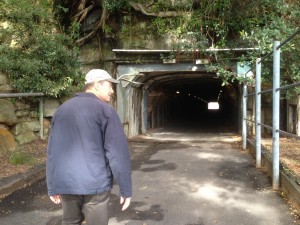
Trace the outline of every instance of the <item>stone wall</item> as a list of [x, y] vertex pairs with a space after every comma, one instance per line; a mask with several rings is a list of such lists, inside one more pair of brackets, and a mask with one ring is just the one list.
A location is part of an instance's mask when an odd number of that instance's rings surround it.
[[40, 130], [40, 124], [38, 119], [38, 115], [37, 108], [32, 108], [31, 104], [26, 103], [23, 99], [8, 99], [0, 98], [0, 152], [8, 153], [15, 150], [19, 147], [23, 145], [31, 142], [38, 139], [38, 135]]
[[[36, 97], [23, 97], [21, 98], [0, 98], [0, 154], [9, 154], [14, 151], [20, 149], [24, 145], [32, 142], [36, 140], [40, 139], [40, 133], [41, 127], [39, 119], [39, 99]], [[44, 99], [44, 107], [43, 112], [44, 116], [43, 123], [43, 133], [45, 140], [48, 136], [50, 127], [50, 122], [53, 115], [55, 111], [61, 103], [57, 100], [53, 99]], [[0, 73], [0, 93], [11, 93], [13, 89], [9, 83], [7, 77], [3, 74]]]

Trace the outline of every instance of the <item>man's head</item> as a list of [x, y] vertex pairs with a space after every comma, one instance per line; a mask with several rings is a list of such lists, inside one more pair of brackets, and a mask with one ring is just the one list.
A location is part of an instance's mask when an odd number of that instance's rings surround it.
[[116, 80], [111, 77], [105, 70], [99, 69], [92, 69], [86, 74], [85, 81], [86, 86], [85, 87], [86, 92], [90, 92], [94, 93], [97, 97], [103, 101], [108, 102], [110, 101], [111, 96], [114, 92], [112, 87], [112, 83], [118, 83], [120, 82]]
[[105, 81], [105, 80], [109, 81], [113, 83], [118, 83], [120, 82], [112, 78], [110, 74], [106, 71], [101, 69], [92, 69], [86, 74], [85, 79], [85, 84], [93, 83], [96, 82], [101, 81]]

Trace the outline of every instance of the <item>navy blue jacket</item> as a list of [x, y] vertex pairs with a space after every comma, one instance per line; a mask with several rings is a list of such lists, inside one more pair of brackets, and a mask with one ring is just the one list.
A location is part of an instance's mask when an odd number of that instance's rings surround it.
[[100, 193], [111, 190], [114, 177], [119, 187], [121, 196], [126, 197], [131, 197], [132, 193], [131, 172], [131, 165], [127, 139], [124, 133], [122, 124], [116, 111], [108, 104], [100, 100], [92, 93], [80, 93], [63, 104], [58, 108], [53, 117], [51, 123], [51, 130], [48, 143], [47, 153], [46, 176], [48, 191], [48, 195], [71, 194], [85, 195]]

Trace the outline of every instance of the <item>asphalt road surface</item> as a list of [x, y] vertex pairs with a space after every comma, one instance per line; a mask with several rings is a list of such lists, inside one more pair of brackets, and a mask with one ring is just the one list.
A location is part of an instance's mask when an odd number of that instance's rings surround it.
[[[130, 141], [132, 159], [133, 195], [131, 207], [123, 213], [119, 205], [118, 187], [114, 186], [110, 202], [110, 225], [195, 225], [291, 225], [300, 224], [298, 218], [292, 213], [290, 208], [277, 192], [272, 191], [270, 179], [261, 171], [256, 169], [252, 156], [238, 148], [237, 143], [239, 139], [235, 133], [209, 133], [186, 130], [158, 129], [150, 133]], [[46, 194], [46, 181], [42, 180], [25, 189], [16, 192], [4, 199], [0, 203], [0, 225], [61, 225], [61, 207], [52, 203]]]

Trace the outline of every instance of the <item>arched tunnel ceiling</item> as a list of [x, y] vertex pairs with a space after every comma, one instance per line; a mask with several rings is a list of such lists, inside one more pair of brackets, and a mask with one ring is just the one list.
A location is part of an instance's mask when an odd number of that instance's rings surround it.
[[149, 90], [149, 92], [153, 93], [158, 92], [162, 92], [167, 95], [174, 95], [178, 91], [181, 93], [199, 96], [200, 97], [206, 100], [216, 100], [221, 89], [221, 80], [216, 77], [215, 73], [200, 71], [153, 71], [151, 72], [142, 72], [143, 76], [138, 76], [137, 81], [144, 84], [144, 88]]
[[[216, 75], [216, 73], [208, 71], [205, 62], [197, 64], [192, 58], [181, 58], [179, 63], [166, 63], [161, 57], [161, 55], [167, 56], [173, 52], [172, 50], [146, 50], [124, 49], [113, 49], [115, 56], [114, 62], [118, 64], [119, 79], [121, 77], [125, 78], [124, 82], [124, 87], [131, 83], [131, 85], [148, 90], [149, 94], [154, 95], [158, 95], [160, 93], [169, 97], [174, 96], [177, 90], [183, 93], [200, 96], [202, 98], [208, 101], [215, 101], [221, 91], [231, 98], [236, 98], [236, 83], [228, 86], [222, 86], [222, 82]], [[254, 49], [218, 49], [219, 52], [232, 52], [236, 55], [244, 54]], [[227, 67], [234, 71], [236, 68], [236, 62], [233, 58], [232, 61], [228, 63]], [[145, 62], [141, 64], [136, 64], [136, 60]], [[139, 74], [134, 74], [136, 70]]]

